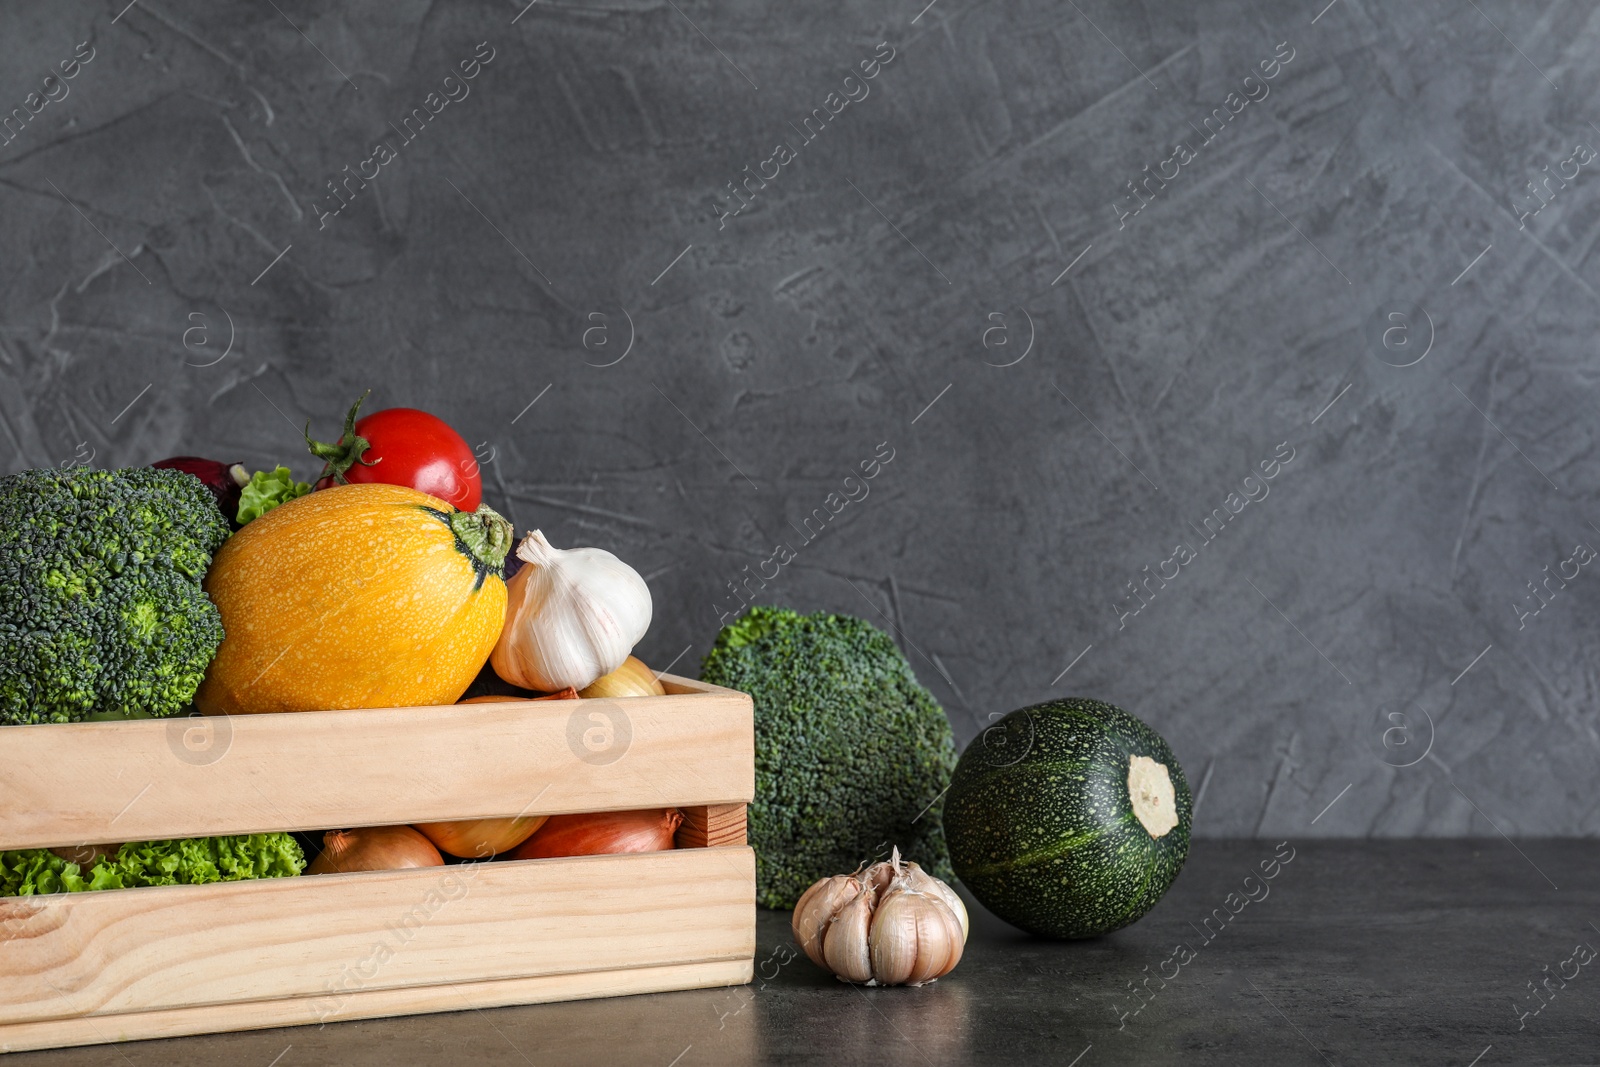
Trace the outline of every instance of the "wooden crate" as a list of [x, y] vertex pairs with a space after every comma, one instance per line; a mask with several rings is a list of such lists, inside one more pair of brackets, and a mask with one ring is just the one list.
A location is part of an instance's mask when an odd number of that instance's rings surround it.
[[677, 807], [685, 812], [676, 850], [646, 854], [461, 864], [428, 869], [0, 898], [0, 1052], [743, 983], [752, 979], [755, 940], [754, 855], [745, 844], [745, 807], [754, 789], [753, 715], [747, 695], [667, 674], [667, 696], [635, 699], [489, 703], [454, 706], [4, 728], [0, 775], [0, 849], [539, 814]]

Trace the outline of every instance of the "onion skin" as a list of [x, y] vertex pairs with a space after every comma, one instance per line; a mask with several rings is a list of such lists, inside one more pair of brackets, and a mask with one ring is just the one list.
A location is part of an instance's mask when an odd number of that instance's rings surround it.
[[515, 848], [544, 825], [548, 816], [526, 816], [511, 818], [490, 818], [417, 824], [414, 828], [440, 850], [453, 856], [466, 859], [487, 859]]
[[341, 831], [329, 831], [324, 837], [324, 849], [305, 871], [306, 875], [432, 867], [445, 865], [442, 856], [428, 839], [409, 826], [383, 826]]
[[623, 698], [666, 695], [665, 689], [651, 669], [636, 657], [629, 655], [620, 667], [598, 679], [578, 692], [578, 696], [585, 698]]
[[456, 702], [457, 704], [498, 703], [510, 701], [531, 701], [569, 699], [577, 699], [580, 695], [576, 689], [568, 687], [560, 691], [545, 695], [531, 697], [515, 695], [482, 695], [465, 698]]
[[677, 809], [650, 809], [635, 811], [552, 815], [543, 827], [519, 847], [512, 855], [513, 859], [536, 859], [670, 850], [674, 848], [674, 834], [684, 818]]
[[239, 528], [237, 520], [242, 488], [249, 483], [250, 476], [241, 463], [226, 463], [195, 456], [176, 456], [154, 462], [149, 466], [160, 469], [176, 469], [192, 475], [199, 479], [215, 497], [219, 508], [235, 530]]

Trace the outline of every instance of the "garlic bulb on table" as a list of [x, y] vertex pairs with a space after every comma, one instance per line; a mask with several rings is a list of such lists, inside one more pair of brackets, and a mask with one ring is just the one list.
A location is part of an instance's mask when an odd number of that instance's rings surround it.
[[799, 900], [792, 916], [792, 935], [810, 959], [845, 981], [870, 985], [920, 985], [947, 974], [961, 959], [969, 927], [967, 912], [959, 897], [943, 882], [926, 874], [916, 863], [902, 862], [896, 847], [890, 861], [877, 863], [853, 875], [837, 875], [817, 881]]
[[532, 690], [582, 689], [621, 666], [636, 643], [644, 636], [652, 617], [652, 602], [648, 587], [639, 574], [608, 551], [595, 548], [555, 549], [538, 530], [528, 533], [515, 552], [526, 564], [507, 583], [508, 598], [505, 625], [490, 658], [495, 672], [504, 680]]

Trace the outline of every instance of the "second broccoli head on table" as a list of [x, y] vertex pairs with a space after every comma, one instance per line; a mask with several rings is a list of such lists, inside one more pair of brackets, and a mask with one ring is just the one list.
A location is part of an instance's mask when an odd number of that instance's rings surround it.
[[212, 556], [229, 534], [229, 526], [210, 493], [196, 477], [173, 470], [34, 469], [0, 479], [0, 648], [0, 724], [82, 721], [95, 714], [163, 717], [177, 713], [191, 700], [223, 636], [220, 614], [200, 586]]
[[749, 809], [749, 836], [757, 858], [757, 902], [766, 907], [790, 909], [815, 880], [853, 870], [895, 847], [941, 880], [953, 878], [941, 826], [940, 801], [958, 759], [953, 734], [943, 711], [920, 685], [891, 637], [860, 619], [823, 613], [804, 615], [785, 609], [757, 606], [721, 631], [702, 668], [702, 680], [749, 693], [755, 705], [756, 795]]

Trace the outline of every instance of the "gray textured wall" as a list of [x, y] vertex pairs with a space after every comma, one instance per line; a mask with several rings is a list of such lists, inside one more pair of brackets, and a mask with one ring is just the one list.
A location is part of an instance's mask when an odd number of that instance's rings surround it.
[[[440, 4], [77, 0], [0, 10], [0, 107], [53, 99], [0, 150], [0, 418], [6, 470], [58, 463], [139, 464], [180, 451], [314, 472], [298, 436], [306, 418], [327, 435], [354, 394], [439, 412], [489, 455], [488, 499], [523, 527], [614, 550], [648, 576], [658, 607], [642, 656], [690, 672], [734, 601], [725, 584], [793, 546], [762, 599], [892, 622], [914, 666], [967, 740], [995, 713], [1056, 695], [1092, 695], [1127, 706], [1169, 737], [1198, 792], [1200, 834], [1590, 834], [1600, 829], [1591, 783], [1597, 763], [1595, 578], [1573, 547], [1599, 543], [1594, 438], [1600, 180], [1575, 146], [1600, 144], [1600, 16], [1581, 3], [1294, 2], [1049, 0], [773, 5], [698, 0]], [[392, 129], [483, 41], [494, 58], [408, 145]], [[796, 530], [884, 442], [894, 456], [810, 544]], [[894, 55], [810, 144], [795, 129], [865, 59]], [[338, 216], [326, 184], [382, 140], [397, 154]], [[739, 213], [725, 185], [763, 166], [781, 142], [795, 154]], [[1148, 168], [1175, 176], [1138, 212], [1127, 183]], [[1535, 616], [1527, 582], [1578, 571]], [[63, 84], [43, 79], [87, 40], [94, 56]], [[1244, 480], [1276, 452], [1294, 456], [1268, 482]], [[1276, 53], [1292, 57], [1270, 81], [1243, 80]], [[1202, 519], [1242, 508], [1209, 543]], [[1537, 216], [1526, 182], [1553, 173]], [[1239, 110], [1208, 143], [1204, 118]]]

